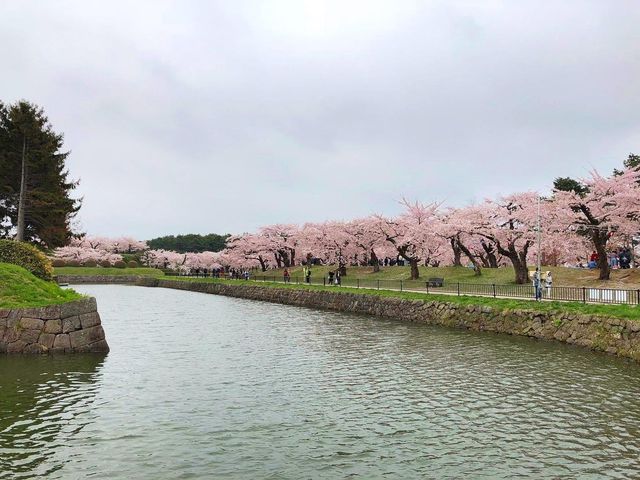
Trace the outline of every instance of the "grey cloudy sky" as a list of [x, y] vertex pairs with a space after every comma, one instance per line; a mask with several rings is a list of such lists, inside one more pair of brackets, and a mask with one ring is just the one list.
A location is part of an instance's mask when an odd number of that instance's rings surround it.
[[459, 205], [518, 190], [547, 189], [555, 176], [585, 176], [592, 167], [607, 173], [640, 145], [640, 1], [625, 1], [303, 1], [55, 1], [16, 0], [0, 2], [0, 98], [7, 103], [24, 98], [44, 106], [56, 130], [64, 132], [72, 176], [82, 179], [79, 192], [85, 198], [79, 221], [87, 233], [150, 238], [161, 234], [251, 231], [263, 224], [347, 219], [372, 213], [395, 214], [401, 197]]

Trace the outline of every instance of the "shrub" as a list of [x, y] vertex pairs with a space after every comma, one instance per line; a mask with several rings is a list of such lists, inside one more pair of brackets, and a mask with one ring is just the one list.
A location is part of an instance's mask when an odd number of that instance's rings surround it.
[[32, 245], [24, 242], [19, 242], [11, 240], [0, 240], [0, 262], [14, 264], [23, 267], [34, 275], [45, 280], [51, 280], [53, 271], [51, 261], [47, 258], [45, 254]]
[[127, 262], [127, 266], [130, 268], [137, 268], [139, 266], [137, 262], [134, 260], [130, 260], [132, 261]]
[[88, 259], [83, 262], [83, 266], [88, 267], [95, 267], [97, 266], [97, 262], [93, 259]]
[[69, 267], [78, 267], [80, 266], [80, 262], [76, 260], [70, 260], [66, 262], [66, 266]]
[[52, 266], [55, 267], [62, 267], [66, 266], [66, 261], [62, 259], [53, 259], [52, 262]]
[[100, 266], [105, 268], [109, 268], [111, 267], [111, 263], [107, 260], [103, 260], [100, 262]]
[[114, 262], [113, 266], [116, 268], [126, 268], [126, 263], [123, 261], [119, 260], [119, 261]]

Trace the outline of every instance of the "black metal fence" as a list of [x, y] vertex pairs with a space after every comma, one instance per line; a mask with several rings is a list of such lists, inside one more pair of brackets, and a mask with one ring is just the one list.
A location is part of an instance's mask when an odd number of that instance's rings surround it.
[[[420, 292], [425, 293], [496, 297], [522, 299], [535, 299], [535, 289], [533, 285], [480, 284], [453, 282], [444, 282], [442, 286], [437, 287], [430, 285], [429, 280], [385, 280], [354, 278], [345, 276], [340, 278], [340, 286], [345, 287]], [[640, 289], [611, 289], [587, 287], [554, 286], [550, 288], [542, 287], [541, 292], [541, 298], [545, 300], [578, 302], [587, 303], [640, 305]], [[250, 277], [252, 281], [301, 284], [306, 283], [314, 285], [329, 285], [328, 277], [320, 278], [312, 276], [309, 282], [305, 282], [305, 278], [298, 276], [292, 276], [287, 280], [283, 276], [271, 275], [258, 275]]]

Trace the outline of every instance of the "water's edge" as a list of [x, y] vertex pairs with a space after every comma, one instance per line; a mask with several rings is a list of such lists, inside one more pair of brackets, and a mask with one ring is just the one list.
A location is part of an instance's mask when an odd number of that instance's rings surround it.
[[146, 278], [90, 277], [59, 276], [58, 281], [69, 283], [112, 283], [135, 284], [140, 286], [168, 288], [272, 302], [283, 304], [373, 315], [398, 320], [479, 331], [487, 331], [562, 342], [634, 360], [640, 362], [640, 321], [566, 312], [544, 312], [522, 309], [504, 309], [487, 306], [464, 306], [446, 302], [428, 300], [411, 300], [358, 293], [349, 293], [320, 290], [316, 291], [293, 289], [271, 288], [254, 284], [228, 284]]

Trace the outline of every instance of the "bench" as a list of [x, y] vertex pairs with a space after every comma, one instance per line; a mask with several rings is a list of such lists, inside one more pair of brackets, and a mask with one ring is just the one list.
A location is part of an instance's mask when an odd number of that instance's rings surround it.
[[444, 283], [444, 278], [439, 278], [435, 277], [433, 278], [429, 278], [427, 283], [428, 287], [443, 287]]

